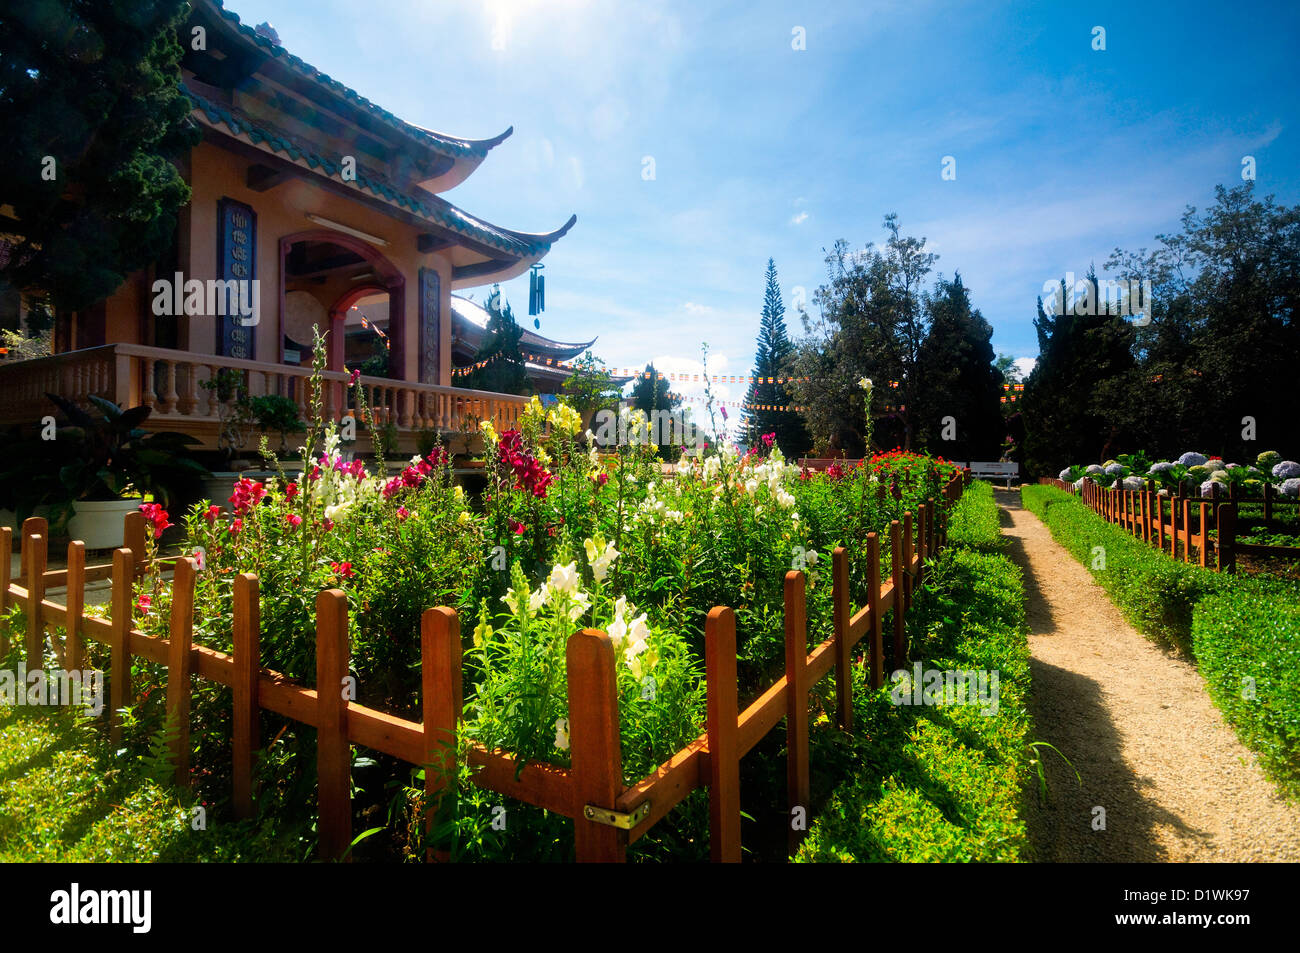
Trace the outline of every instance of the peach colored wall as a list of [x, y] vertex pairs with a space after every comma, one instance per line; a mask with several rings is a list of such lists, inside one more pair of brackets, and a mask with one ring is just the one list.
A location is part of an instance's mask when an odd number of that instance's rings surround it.
[[[245, 187], [247, 159], [205, 141], [191, 153], [191, 200], [188, 236], [182, 236], [182, 249], [188, 237], [189, 261], [183, 268], [186, 279], [209, 280], [217, 277], [218, 200], [226, 196], [251, 206], [257, 214], [256, 274], [261, 286], [260, 323], [256, 332], [256, 360], [279, 363], [280, 238], [322, 228], [304, 216], [310, 212], [388, 240], [389, 246], [374, 248], [397, 267], [405, 279], [406, 358], [402, 378], [415, 379], [418, 373], [419, 267], [434, 267], [441, 273], [441, 366], [439, 383], [450, 384], [450, 315], [451, 263], [444, 253], [421, 255], [416, 248], [418, 229], [310, 183], [314, 173], [305, 173], [263, 193]], [[197, 353], [216, 353], [216, 318], [195, 316], [181, 318], [182, 327], [188, 322], [190, 349]]]

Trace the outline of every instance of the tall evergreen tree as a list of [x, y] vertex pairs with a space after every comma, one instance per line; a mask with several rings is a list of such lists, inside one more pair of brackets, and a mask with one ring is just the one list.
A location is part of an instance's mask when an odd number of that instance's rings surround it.
[[[1037, 363], [1026, 384], [1022, 409], [1026, 432], [1024, 451], [1027, 475], [1053, 474], [1072, 463], [1098, 463], [1121, 452], [1134, 449], [1129, 423], [1133, 420], [1140, 393], [1133, 353], [1134, 329], [1122, 315], [1074, 313], [1091, 309], [1071, 304], [1062, 281], [1057, 306], [1045, 308], [1040, 298], [1035, 323], [1040, 353]], [[1091, 268], [1085, 280], [1094, 286], [1093, 301], [1097, 301], [1097, 277]]]
[[199, 131], [188, 118], [192, 105], [179, 89], [181, 50], [177, 34], [189, 9], [184, 0], [136, 0], [130, 3], [106, 3], [101, 0], [32, 0], [6, 4], [0, 14], [0, 125], [7, 139], [0, 151], [0, 206], [11, 205], [14, 219], [0, 225], [0, 231], [19, 236], [0, 256], [0, 281], [30, 293], [47, 292], [56, 308], [77, 311], [113, 293], [130, 273], [158, 259], [174, 238], [178, 209], [189, 200], [190, 192], [172, 160], [199, 141]]
[[523, 331], [516, 322], [509, 304], [502, 308], [499, 287], [494, 285], [485, 307], [489, 315], [484, 340], [474, 358], [474, 363], [486, 362], [483, 367], [476, 368], [467, 378], [465, 387], [508, 394], [525, 395], [534, 391], [526, 372], [525, 362], [519, 346]]
[[959, 461], [998, 460], [1005, 435], [1001, 399], [1002, 373], [996, 368], [991, 340], [994, 329], [972, 305], [959, 273], [950, 281], [939, 278], [933, 292], [923, 296], [929, 326], [917, 361], [924, 385], [919, 392], [917, 422], [923, 445], [932, 453]]
[[785, 309], [773, 259], [769, 258], [766, 274], [766, 286], [751, 383], [744, 400], [748, 406], [743, 417], [748, 444], [753, 447], [763, 434], [775, 433], [777, 444], [788, 460], [807, 454], [812, 442], [801, 416], [797, 412], [766, 409], [773, 407], [786, 407], [794, 403], [789, 386], [774, 381], [790, 374], [794, 348], [789, 338], [784, 318]]

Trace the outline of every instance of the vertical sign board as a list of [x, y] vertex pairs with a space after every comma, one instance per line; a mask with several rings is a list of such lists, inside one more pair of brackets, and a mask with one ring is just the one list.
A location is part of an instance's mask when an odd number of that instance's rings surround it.
[[[219, 199], [218, 278], [225, 281], [250, 282], [256, 278], [256, 214], [245, 204], [229, 198]], [[219, 355], [254, 361], [256, 352], [254, 326], [250, 323], [246, 325], [238, 313], [240, 294], [228, 295], [224, 312], [215, 316], [219, 321], [217, 346]]]
[[419, 268], [419, 382], [438, 385], [440, 350], [440, 276], [437, 270], [430, 268]]

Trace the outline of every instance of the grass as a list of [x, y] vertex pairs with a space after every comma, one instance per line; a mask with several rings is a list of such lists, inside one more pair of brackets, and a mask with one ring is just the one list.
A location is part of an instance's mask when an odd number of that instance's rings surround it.
[[855, 732], [833, 752], [814, 750], [814, 760], [831, 755], [847, 777], [834, 790], [811, 827], [796, 859], [803, 862], [900, 861], [1018, 861], [1027, 858], [1027, 829], [1017, 813], [1030, 768], [1028, 693], [1030, 682], [1023, 580], [1019, 569], [999, 552], [997, 509], [989, 484], [974, 484], [955, 507], [950, 524], [950, 546], [941, 555], [906, 620], [913, 658], [922, 660], [924, 669], [997, 672], [997, 713], [973, 704], [896, 705], [892, 684], [874, 692], [860, 686], [855, 693]]
[[[1157, 641], [1175, 646], [1194, 660], [1210, 695], [1243, 744], [1258, 754], [1262, 767], [1286, 797], [1300, 798], [1300, 584], [1286, 579], [1225, 574], [1176, 561], [1095, 514], [1077, 497], [1049, 486], [1027, 486], [1022, 489], [1023, 504], [1046, 524], [1055, 539], [1081, 561], [1136, 628]], [[1105, 555], [1104, 564], [1096, 560], [1098, 548]]]

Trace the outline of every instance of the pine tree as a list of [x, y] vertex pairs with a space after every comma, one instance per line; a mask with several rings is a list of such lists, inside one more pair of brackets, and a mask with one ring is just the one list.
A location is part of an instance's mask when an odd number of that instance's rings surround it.
[[7, 140], [0, 152], [0, 206], [10, 205], [15, 222], [3, 230], [20, 233], [0, 262], [0, 280], [29, 293], [47, 292], [58, 310], [82, 309], [114, 292], [130, 273], [156, 260], [175, 237], [178, 210], [190, 197], [190, 190], [172, 160], [199, 141], [198, 129], [189, 118], [192, 106], [179, 87], [182, 50], [177, 38], [189, 6], [182, 0], [153, 0], [131, 4], [69, 0], [7, 4], [0, 18], [0, 123]]
[[485, 306], [489, 316], [483, 341], [473, 363], [485, 362], [483, 367], [477, 368], [469, 375], [465, 385], [469, 388], [507, 394], [524, 395], [534, 392], [526, 371], [525, 362], [519, 346], [523, 331], [516, 322], [509, 304], [501, 309], [499, 288], [495, 286]]
[[800, 415], [792, 411], [773, 410], [766, 408], [790, 406], [794, 401], [786, 384], [767, 383], [768, 377], [774, 380], [787, 376], [794, 348], [789, 338], [784, 318], [785, 309], [773, 259], [769, 258], [766, 274], [766, 285], [759, 333], [757, 338], [753, 378], [745, 398], [746, 408], [743, 418], [748, 445], [755, 446], [763, 434], [775, 433], [777, 444], [788, 460], [806, 454], [812, 442]]

